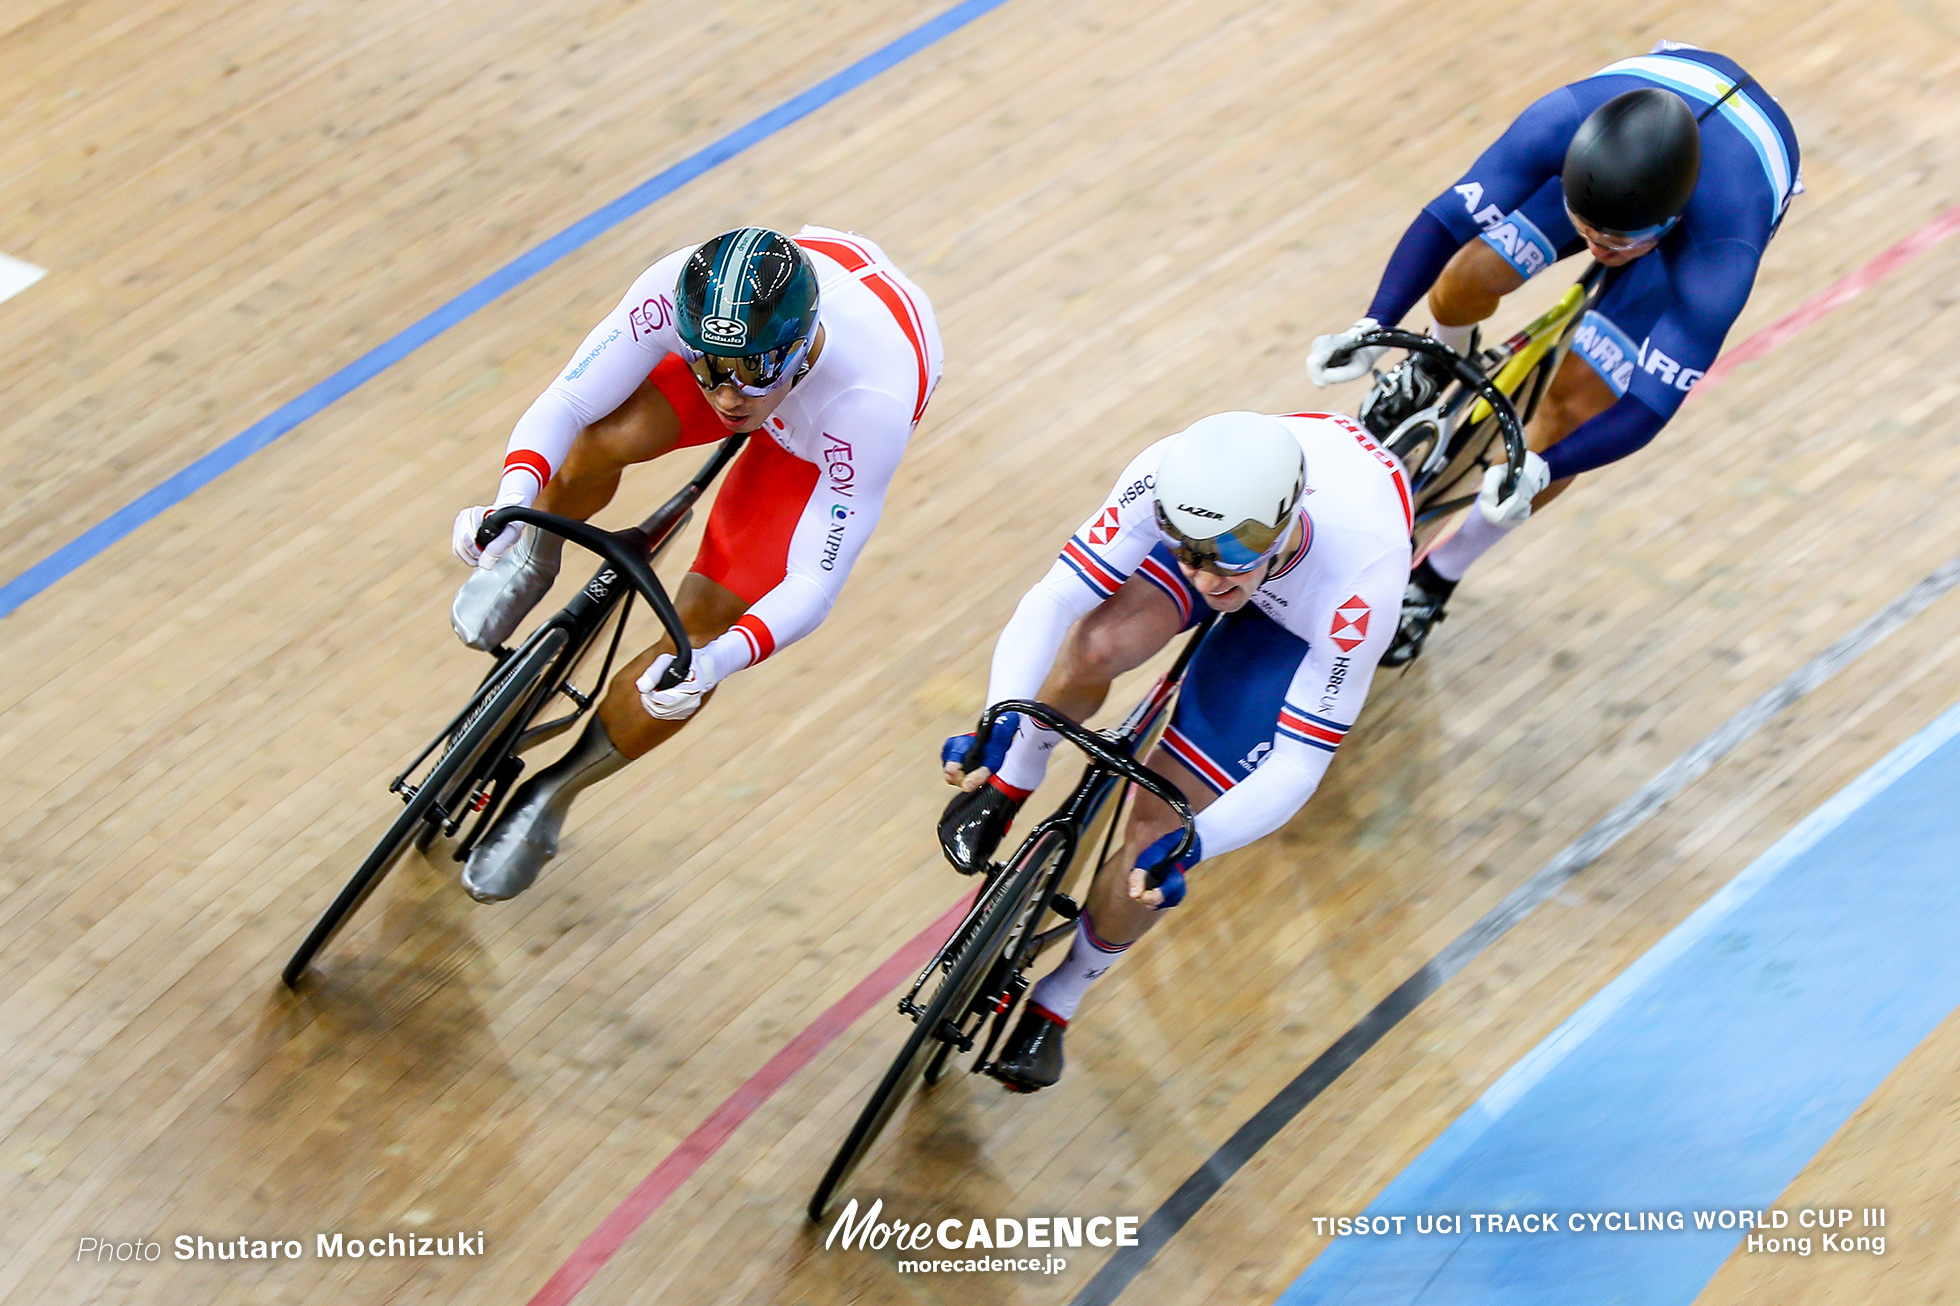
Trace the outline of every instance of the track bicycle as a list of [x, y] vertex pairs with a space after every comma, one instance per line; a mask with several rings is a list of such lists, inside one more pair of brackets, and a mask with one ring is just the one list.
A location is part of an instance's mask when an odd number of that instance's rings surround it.
[[[560, 611], [542, 621], [516, 648], [493, 647], [494, 664], [467, 703], [389, 784], [405, 807], [306, 936], [281, 973], [285, 985], [295, 988], [310, 964], [368, 898], [410, 846], [455, 837], [469, 817], [476, 817], [453, 849], [453, 860], [463, 863], [524, 771], [523, 753], [570, 730], [603, 694], [635, 596], [644, 598], [675, 646], [675, 655], [658, 684], [669, 689], [688, 675], [693, 651], [679, 615], [650, 564], [681, 530], [702, 494], [739, 451], [748, 437], [741, 433], [724, 439], [698, 473], [639, 525], [615, 532], [531, 508], [507, 507], [487, 515], [476, 538], [482, 547], [512, 524], [527, 524], [557, 534], [599, 555], [605, 564]], [[598, 675], [586, 691], [574, 686], [574, 675], [611, 625]], [[567, 710], [541, 721], [563, 698]]]
[[[1081, 906], [1066, 891], [1086, 848], [1101, 846], [1089, 869], [1100, 866], [1115, 846], [1130, 785], [1164, 800], [1184, 825], [1183, 840], [1146, 878], [1152, 889], [1161, 883], [1164, 867], [1183, 854], [1195, 832], [1190, 807], [1175, 785], [1139, 761], [1154, 743], [1190, 661], [1215, 618], [1209, 615], [1190, 635], [1172, 665], [1122, 723], [1108, 731], [1089, 731], [1042, 703], [1008, 699], [983, 713], [974, 737], [987, 738], [1000, 714], [1019, 711], [1049, 727], [1089, 757], [1089, 766], [1064, 804], [1028, 834], [1010, 859], [988, 866], [982, 886], [959, 926], [915, 978], [897, 1006], [914, 1024], [903, 1047], [866, 1103], [808, 1204], [808, 1217], [819, 1222], [914, 1085], [938, 1083], [951, 1056], [979, 1049], [970, 1072], [992, 1074], [993, 1054], [1029, 987], [1028, 972], [1046, 948], [1071, 934]], [[1447, 363], [1458, 380], [1425, 415], [1434, 429], [1424, 433], [1411, 418], [1396, 431], [1405, 438], [1396, 453], [1410, 473], [1413, 535], [1473, 502], [1476, 496], [1445, 498], [1468, 478], [1478, 486], [1501, 446], [1507, 470], [1504, 494], [1513, 491], [1526, 455], [1523, 425], [1508, 394], [1529, 384], [1528, 403], [1535, 406], [1591, 292], [1575, 287], [1555, 310], [1497, 348], [1469, 361], [1432, 337], [1386, 328], [1361, 336], [1356, 347], [1382, 345], [1426, 354]], [[1050, 912], [1060, 920], [1042, 928]]]
[[[1456, 379], [1430, 406], [1405, 418], [1383, 443], [1408, 473], [1413, 511], [1412, 541], [1419, 557], [1457, 512], [1473, 504], [1479, 493], [1485, 469], [1497, 462], [1500, 436], [1508, 471], [1501, 498], [1511, 495], [1525, 458], [1523, 425], [1532, 419], [1584, 318], [1609, 285], [1608, 269], [1595, 261], [1553, 306], [1506, 340], [1467, 359], [1434, 338], [1396, 329], [1377, 329], [1356, 339], [1355, 349], [1381, 345], [1424, 353], [1449, 365]], [[1343, 353], [1329, 360], [1337, 365], [1351, 355]]]
[[[1031, 830], [1011, 857], [988, 866], [976, 898], [958, 927], [920, 971], [896, 1006], [915, 1023], [898, 1055], [866, 1103], [807, 1206], [810, 1219], [820, 1221], [906, 1096], [917, 1083], [937, 1084], [952, 1056], [980, 1049], [970, 1072], [989, 1075], [994, 1069], [993, 1054], [1030, 983], [1026, 974], [1046, 948], [1072, 934], [1081, 906], [1065, 890], [1078, 866], [1099, 867], [1119, 840], [1122, 810], [1131, 785], [1165, 801], [1183, 825], [1183, 836], [1164, 861], [1146, 872], [1150, 888], [1161, 884], [1165, 868], [1187, 850], [1196, 834], [1192, 810], [1176, 786], [1138, 760], [1154, 745], [1184, 673], [1213, 619], [1208, 616], [1191, 634], [1171, 666], [1120, 724], [1102, 732], [1086, 729], [1043, 703], [1020, 700], [997, 702], [981, 716], [976, 737], [985, 739], [1001, 715], [1018, 711], [1049, 727], [1088, 757], [1089, 765], [1065, 802]], [[1100, 848], [1093, 860], [1083, 861], [1081, 852]], [[1051, 912], [1059, 920], [1042, 929]]]

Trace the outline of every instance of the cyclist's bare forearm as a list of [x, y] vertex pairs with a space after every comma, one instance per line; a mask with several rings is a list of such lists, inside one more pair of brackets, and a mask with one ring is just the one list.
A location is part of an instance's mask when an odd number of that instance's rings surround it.
[[538, 497], [537, 508], [584, 521], [606, 506], [617, 490], [624, 467], [651, 460], [673, 450], [679, 439], [679, 422], [669, 402], [650, 379], [614, 411], [583, 429]]
[[1118, 593], [1082, 618], [1070, 629], [1040, 691], [1040, 699], [1081, 723], [1102, 707], [1114, 678], [1140, 666], [1161, 649], [1177, 631], [1182, 617], [1169, 599], [1157, 588], [1135, 577], [1118, 589]]
[[1524, 277], [1495, 250], [1481, 240], [1472, 240], [1453, 256], [1429, 292], [1429, 306], [1435, 321], [1444, 327], [1460, 327], [1482, 322], [1494, 313], [1501, 299], [1524, 284]]

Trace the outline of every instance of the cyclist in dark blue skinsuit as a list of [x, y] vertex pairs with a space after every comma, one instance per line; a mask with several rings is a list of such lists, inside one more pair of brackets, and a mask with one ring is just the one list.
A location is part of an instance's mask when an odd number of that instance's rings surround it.
[[[1527, 437], [1533, 454], [1518, 494], [1499, 504], [1495, 476], [1462, 527], [1434, 550], [1413, 573], [1400, 634], [1383, 665], [1410, 661], [1471, 561], [1575, 476], [1626, 456], [1651, 441], [1711, 365], [1751, 290], [1760, 259], [1800, 184], [1797, 137], [1785, 112], [1737, 63], [1719, 54], [1665, 42], [1649, 55], [1624, 60], [1532, 104], [1458, 182], [1425, 206], [1392, 255], [1366, 317], [1347, 332], [1318, 338], [1307, 365], [1317, 384], [1363, 375], [1379, 351], [1347, 351], [1342, 343], [1375, 324], [1394, 325], [1427, 290], [1438, 337], [1464, 353], [1500, 297], [1552, 263], [1588, 249], [1611, 269], [1606, 293], [1587, 315]], [[1439, 365], [1415, 355], [1385, 377], [1362, 409], [1363, 420], [1386, 440], [1400, 423], [1433, 401], [1447, 380]]]

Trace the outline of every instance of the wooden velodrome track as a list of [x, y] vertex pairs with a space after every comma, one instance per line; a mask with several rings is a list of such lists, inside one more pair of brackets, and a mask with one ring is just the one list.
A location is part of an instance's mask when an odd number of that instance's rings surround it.
[[[647, 1173], [786, 1042], [963, 892], [934, 851], [937, 743], [976, 709], [993, 636], [1021, 590], [1136, 447], [1211, 410], [1358, 403], [1310, 391], [1298, 363], [1312, 335], [1353, 319], [1401, 227], [1531, 96], [1671, 36], [1735, 54], [1783, 100], [1803, 135], [1807, 183], [1732, 342], [1771, 322], [1960, 200], [1960, 12], [1928, 0], [1586, 6], [1014, 0], [701, 178], [507, 295], [79, 569], [1, 622], [0, 1297], [17, 1302], [524, 1302]], [[1406, 975], [1715, 724], [1956, 552], [1957, 240], [1933, 249], [1694, 402], [1645, 455], [1591, 478], [1475, 573], [1424, 660], [1379, 687], [1320, 795], [1284, 833], [1206, 869], [1187, 908], [1098, 989], [1076, 1024], [1062, 1088], [1024, 1100], [962, 1078], [899, 1121], [855, 1190], [927, 1216], [1149, 1212], [1242, 1121]], [[0, 313], [8, 577], [550, 234], [939, 11], [939, 2], [377, 5], [18, 0], [1, 10], [0, 250], [51, 270]], [[490, 488], [509, 424], [636, 272], [665, 250], [738, 222], [855, 227], [881, 241], [937, 303], [949, 362], [877, 537], [823, 631], [723, 692], [703, 729], [582, 801], [565, 854], [523, 900], [485, 909], [459, 893], [451, 864], [408, 860], [301, 997], [277, 985], [278, 965], [391, 813], [384, 781], [482, 670], [447, 630], [449, 518]], [[1241, 1172], [1128, 1289], [1134, 1302], [1268, 1302], [1321, 1249], [1306, 1216], [1357, 1210], [1507, 1066], [1817, 803], [1960, 695], [1959, 599], [1946, 598], [1741, 749], [1418, 1009]], [[823, 1252], [801, 1205], [904, 1025], [882, 1001], [759, 1109], [598, 1273], [582, 1302], [1065, 1302], [1101, 1262], [1082, 1255], [1061, 1276], [899, 1276], [891, 1254]], [[1788, 1199], [1857, 1193], [1898, 1213], [1896, 1254], [1831, 1263], [1734, 1259], [1706, 1301], [1940, 1300], [1959, 1253], [1960, 1138], [1950, 1128], [1960, 1026], [1949, 1020], [1821, 1154]], [[77, 1238], [290, 1236], [483, 1229], [488, 1253], [459, 1260], [76, 1265]], [[638, 516], [684, 468], [636, 474], [606, 521]]]

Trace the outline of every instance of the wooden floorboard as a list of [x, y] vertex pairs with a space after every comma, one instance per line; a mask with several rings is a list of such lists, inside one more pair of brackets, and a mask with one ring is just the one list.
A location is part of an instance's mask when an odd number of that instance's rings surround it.
[[[1311, 337], [1358, 314], [1401, 228], [1531, 97], [1671, 35], [1735, 54], [1783, 99], [1804, 138], [1806, 184], [1732, 341], [1768, 324], [1960, 201], [1960, 21], [1929, 4], [1670, 4], [1605, 16], [1549, 4], [1009, 3], [699, 179], [496, 301], [0, 621], [0, 1298], [13, 1303], [524, 1301], [640, 1180], [785, 1043], [968, 889], [936, 855], [936, 746], [978, 708], [993, 638], [1023, 589], [1135, 450], [1210, 410], [1354, 406], [1360, 391], [1315, 392], [1298, 368]], [[862, 1167], [858, 1195], [916, 1215], [1146, 1214], [1286, 1081], [1427, 958], [1717, 723], [1960, 549], [1952, 412], [1960, 242], [1933, 251], [1694, 401], [1643, 455], [1591, 478], [1477, 569], [1421, 663], [1387, 674], [1313, 804], [1282, 832], [1196, 876], [1191, 904], [1097, 988], [1070, 1034], [1068, 1080], [1030, 1099], [958, 1075], [908, 1109]], [[1, 249], [50, 273], [0, 309], [0, 570], [12, 574], [579, 217], [940, 11], [934, 3], [252, 5], [93, 0], [0, 13]], [[933, 297], [947, 345], [946, 377], [902, 467], [882, 525], [824, 629], [728, 687], [681, 742], [582, 798], [562, 856], [530, 894], [494, 909], [467, 901], [447, 860], [408, 859], [298, 997], [277, 985], [278, 966], [392, 814], [384, 784], [483, 670], [447, 631], [449, 518], [490, 488], [510, 423], [641, 268], [672, 248], [747, 221], [847, 225], [878, 239]], [[1131, 1288], [1129, 1301], [1269, 1302], [1320, 1248], [1307, 1217], [1359, 1208], [1525, 1051], [1823, 799], [1960, 695], [1951, 597], [1747, 744], [1427, 1002], [1237, 1176]], [[801, 1206], [905, 1027], [882, 1001], [772, 1098], [619, 1250], [584, 1302], [1060, 1302], [1101, 1263], [1085, 1252], [1060, 1277], [899, 1275], [893, 1254], [825, 1252]], [[1868, 1190], [1900, 1213], [1897, 1251], [1869, 1264], [1736, 1260], [1707, 1300], [1941, 1301], [1950, 1197], [1951, 1021], [1844, 1128], [1785, 1198]], [[76, 1266], [78, 1237], [288, 1236], [485, 1229], [481, 1260]], [[602, 522], [634, 519], [693, 467], [640, 469]], [[1507, 323], [1558, 290], [1559, 271], [1505, 309]]]

